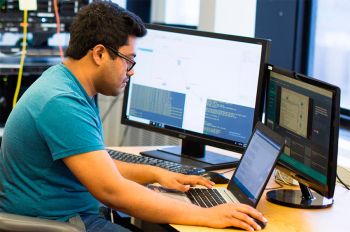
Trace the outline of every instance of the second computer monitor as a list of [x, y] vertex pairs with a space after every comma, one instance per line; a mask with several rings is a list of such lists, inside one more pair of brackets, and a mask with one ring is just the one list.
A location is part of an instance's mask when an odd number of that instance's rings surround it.
[[[246, 146], [256, 121], [261, 119], [263, 99], [263, 70], [267, 58], [269, 42], [265, 40], [191, 30], [152, 25], [148, 25], [148, 32], [146, 36], [138, 41], [135, 74], [130, 80], [125, 92], [123, 110], [122, 123], [139, 127], [177, 137], [182, 139], [182, 147], [170, 150], [153, 152], [151, 156], [194, 165], [210, 169], [226, 166], [233, 166], [233, 159], [210, 153], [204, 149], [204, 144], [242, 152]], [[182, 156], [173, 156], [169, 154], [178, 154]]]
[[[337, 87], [306, 76], [277, 68], [272, 66], [268, 66], [268, 76], [267, 97], [265, 117], [267, 126], [287, 139], [284, 150], [279, 160], [279, 168], [286, 173], [299, 181], [301, 191], [287, 190], [276, 190], [267, 193], [268, 200], [283, 205], [301, 208], [321, 208], [331, 206], [333, 202], [332, 198], [334, 193], [335, 185], [337, 162], [337, 151], [339, 124], [340, 96], [340, 89]], [[318, 191], [313, 193], [309, 190], [311, 189]]]

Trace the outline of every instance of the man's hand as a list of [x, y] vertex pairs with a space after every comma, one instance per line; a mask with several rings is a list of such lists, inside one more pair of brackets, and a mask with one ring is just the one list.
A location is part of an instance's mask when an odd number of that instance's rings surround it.
[[236, 227], [249, 231], [257, 230], [261, 230], [260, 226], [253, 220], [253, 218], [257, 219], [263, 222], [267, 222], [267, 219], [257, 210], [250, 206], [243, 204], [235, 204], [227, 204], [219, 205], [215, 207], [205, 209], [207, 214], [207, 224], [206, 226], [215, 228]]
[[160, 169], [156, 174], [156, 181], [161, 185], [164, 187], [177, 190], [184, 192], [188, 190], [191, 186], [200, 185], [204, 186], [208, 188], [212, 188], [212, 187], [215, 183], [212, 182], [203, 177], [199, 176], [191, 175], [186, 175], [172, 172], [162, 169]]

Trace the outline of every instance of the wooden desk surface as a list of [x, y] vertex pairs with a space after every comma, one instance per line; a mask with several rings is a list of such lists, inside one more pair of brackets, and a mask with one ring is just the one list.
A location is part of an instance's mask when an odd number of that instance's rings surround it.
[[[265, 197], [265, 192], [258, 205], [257, 209], [262, 212], [269, 222], [267, 226], [263, 231], [268, 232], [272, 231], [285, 232], [293, 231], [304, 232], [313, 232], [345, 231], [349, 231], [349, 223], [350, 219], [349, 215], [350, 211], [350, 192], [340, 185], [337, 185], [335, 190], [334, 203], [332, 207], [324, 209], [310, 210], [291, 208], [281, 206], [268, 202]], [[193, 232], [196, 231], [200, 232], [211, 231], [241, 231], [243, 230], [225, 229], [217, 229], [193, 226], [175, 225], [170, 225], [180, 231], [189, 231]], [[117, 147], [116, 150], [137, 154], [141, 151], [154, 149], [156, 147]]]
[[[334, 199], [334, 204], [331, 208], [314, 210], [297, 209], [285, 207], [270, 203], [265, 198], [265, 193], [259, 203], [257, 209], [262, 212], [269, 221], [267, 227], [262, 231], [269, 232], [290, 232], [294, 231], [303, 232], [314, 232], [349, 231], [349, 221], [350, 199], [350, 192], [341, 186], [337, 186]], [[171, 225], [179, 231], [196, 231], [200, 232], [211, 231], [221, 231], [225, 232], [232, 231], [240, 231], [242, 230], [226, 229], [215, 229], [203, 227], [176, 225]]]

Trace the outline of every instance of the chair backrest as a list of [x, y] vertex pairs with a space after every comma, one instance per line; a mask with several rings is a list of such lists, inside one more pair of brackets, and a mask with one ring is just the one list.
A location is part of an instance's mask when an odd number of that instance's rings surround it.
[[18, 231], [25, 232], [84, 232], [85, 230], [84, 228], [80, 228], [77, 226], [68, 223], [51, 220], [44, 219], [32, 217], [18, 215], [0, 212], [0, 231], [3, 232], [20, 232]]

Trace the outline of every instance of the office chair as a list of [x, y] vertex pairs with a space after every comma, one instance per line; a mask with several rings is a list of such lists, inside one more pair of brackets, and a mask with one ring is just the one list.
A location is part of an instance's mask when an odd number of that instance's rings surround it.
[[83, 232], [86, 230], [79, 227], [68, 223], [51, 220], [32, 217], [18, 215], [0, 212], [0, 231], [3, 232]]

